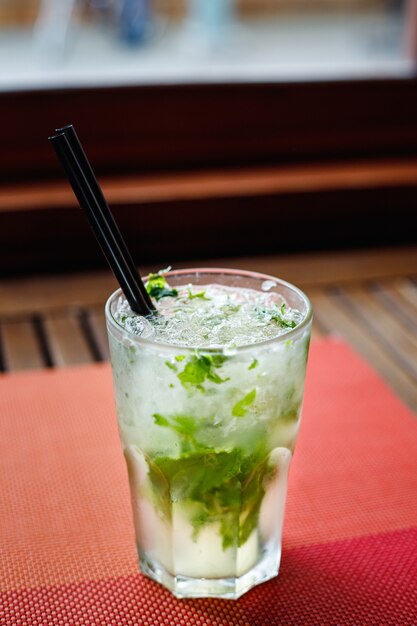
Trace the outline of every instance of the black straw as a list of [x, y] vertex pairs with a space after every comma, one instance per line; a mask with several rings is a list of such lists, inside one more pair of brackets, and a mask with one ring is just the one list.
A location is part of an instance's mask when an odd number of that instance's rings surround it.
[[100, 206], [102, 216], [108, 225], [129, 269], [130, 273], [135, 279], [144, 299], [149, 307], [153, 310], [153, 305], [144, 285], [138, 274], [135, 264], [117, 225], [112, 214], [89, 161], [87, 157], [76, 132], [73, 125], [68, 125], [62, 128], [56, 129], [56, 133], [65, 135], [80, 166], [84, 173], [86, 179]]
[[66, 127], [49, 139], [73, 189], [75, 195], [86, 214], [92, 229], [114, 274], [120, 285], [133, 311], [141, 315], [147, 315], [155, 311], [153, 304], [139, 275], [120, 232], [116, 224], [90, 165], [73, 127]]

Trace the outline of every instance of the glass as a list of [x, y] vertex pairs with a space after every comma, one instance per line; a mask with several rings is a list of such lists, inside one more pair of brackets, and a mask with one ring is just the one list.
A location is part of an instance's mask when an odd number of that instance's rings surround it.
[[[288, 471], [299, 426], [312, 318], [310, 301], [299, 289], [274, 277], [244, 271], [203, 269], [169, 272], [166, 276], [170, 286], [219, 284], [281, 294], [288, 306], [300, 310], [304, 321], [277, 338], [225, 351], [176, 347], [131, 334], [118, 324], [112, 315], [121, 292], [117, 290], [107, 301], [106, 312], [119, 430], [128, 469], [140, 566], [144, 574], [161, 583], [179, 597], [210, 597], [237, 598], [254, 586], [277, 575], [280, 561], [282, 529]], [[207, 375], [187, 386], [181, 373], [193, 374], [202, 364]]]

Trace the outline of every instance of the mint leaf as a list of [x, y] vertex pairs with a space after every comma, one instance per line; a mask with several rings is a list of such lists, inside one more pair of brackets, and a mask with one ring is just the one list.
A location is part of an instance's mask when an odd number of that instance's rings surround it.
[[179, 362], [180, 362], [186, 359], [186, 356], [184, 355], [176, 355], [175, 358], [176, 361]]
[[205, 300], [211, 300], [211, 298], [207, 297], [206, 294], [206, 290], [203, 290], [199, 292], [195, 293], [194, 294], [190, 288], [188, 290], [188, 299], [192, 300], [193, 299], [199, 298]]
[[149, 278], [146, 284], [146, 286], [148, 293], [150, 293], [152, 289], [161, 289], [165, 288], [166, 284], [166, 280], [165, 276], [159, 273], [155, 274], [150, 273]]
[[255, 369], [258, 365], [259, 363], [257, 359], [255, 357], [248, 368], [248, 370], [250, 370]]
[[217, 384], [220, 384], [229, 380], [228, 378], [224, 379], [223, 379], [217, 374], [210, 369], [207, 374], [207, 379]]
[[149, 478], [152, 488], [152, 494], [155, 507], [166, 520], [170, 521], [172, 517], [172, 506], [170, 492], [170, 486], [169, 482], [164, 474], [154, 461], [147, 459], [149, 470]]
[[255, 311], [256, 311], [259, 318], [264, 321], [270, 321], [274, 322], [281, 328], [295, 328], [298, 324], [293, 320], [288, 320], [284, 318], [286, 310], [286, 306], [283, 302], [279, 310], [275, 305], [271, 308], [259, 307], [255, 307]]
[[177, 368], [176, 364], [172, 363], [169, 361], [165, 361], [165, 365], [172, 370], [172, 371], [177, 372]]
[[202, 384], [207, 380], [219, 384], [226, 382], [227, 378], [225, 379], [221, 378], [217, 373], [213, 371], [213, 367], [220, 367], [227, 357], [220, 355], [214, 355], [216, 356], [195, 354], [187, 362], [182, 372], [177, 376], [185, 388], [194, 386], [204, 393], [205, 390]]
[[169, 419], [165, 417], [158, 413], [154, 413], [152, 416], [154, 419], [156, 425], [167, 427], [182, 435], [189, 436], [193, 436], [197, 429], [197, 421], [194, 417], [181, 415], [173, 417]]
[[165, 427], [169, 427], [170, 425], [170, 423], [166, 418], [159, 414], [155, 413], [152, 417], [154, 418], [155, 424], [161, 426]]
[[177, 297], [179, 292], [175, 289], [171, 289], [165, 288], [161, 289], [156, 287], [154, 287], [150, 289], [152, 290], [148, 290], [148, 293], [158, 301], [163, 298], [166, 297]]
[[167, 284], [166, 279], [164, 275], [164, 270], [162, 270], [156, 274], [149, 274], [149, 278], [146, 284], [146, 289], [150, 296], [154, 298], [158, 301], [164, 297], [174, 297], [178, 296], [178, 291], [175, 289], [170, 289]]
[[156, 425], [161, 426], [165, 428], [169, 428], [179, 435], [181, 454], [188, 454], [192, 452], [199, 452], [207, 450], [207, 446], [201, 444], [196, 440], [195, 436], [198, 426], [198, 420], [191, 416], [179, 415], [168, 418], [158, 413], [152, 414], [152, 416]]
[[259, 463], [258, 457], [254, 455], [253, 460], [254, 465], [251, 465], [252, 459], [247, 459], [247, 467], [251, 467], [251, 469], [242, 485], [242, 500], [245, 504], [239, 530], [238, 546], [243, 545], [249, 538], [254, 529], [257, 527], [260, 509], [265, 492], [265, 486], [274, 476], [276, 472], [275, 468], [270, 469], [267, 456]]
[[214, 354], [216, 355], [211, 355], [211, 360], [214, 367], [220, 367], [230, 358], [222, 354]]
[[197, 421], [194, 417], [186, 416], [177, 416], [173, 418], [174, 425], [173, 423], [172, 428], [180, 434], [188, 436], [194, 436], [197, 429]]
[[243, 417], [247, 413], [248, 409], [253, 403], [256, 397], [256, 389], [254, 389], [246, 395], [242, 400], [235, 404], [232, 410], [232, 415], [238, 417]]
[[265, 493], [265, 486], [275, 473], [275, 469], [269, 467], [268, 457], [265, 445], [261, 442], [251, 454], [246, 454], [239, 448], [217, 452], [209, 449], [182, 455], [181, 458], [159, 457], [152, 458], [151, 469], [149, 476], [155, 493], [155, 500], [160, 502], [162, 512], [169, 516], [172, 502], [193, 502], [196, 509], [191, 521], [193, 525], [193, 539], [197, 541], [199, 532], [206, 524], [219, 523], [223, 549], [244, 544], [258, 524], [260, 507]]
[[298, 325], [297, 324], [294, 320], [286, 320], [277, 313], [273, 315], [272, 315], [270, 319], [275, 322], [276, 322], [276, 324], [282, 328], [294, 328]]
[[190, 386], [200, 386], [205, 381], [207, 377], [207, 373], [211, 365], [206, 361], [204, 357], [192, 356], [185, 366], [183, 371], [177, 376], [181, 382], [185, 387]]

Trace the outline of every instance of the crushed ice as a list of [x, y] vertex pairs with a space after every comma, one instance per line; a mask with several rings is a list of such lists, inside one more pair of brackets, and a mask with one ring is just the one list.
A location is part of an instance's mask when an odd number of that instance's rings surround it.
[[[281, 295], [268, 290], [277, 285], [272, 281], [265, 281], [262, 286], [263, 292], [250, 289], [234, 288], [214, 284], [202, 286], [187, 285], [179, 288], [179, 296], [162, 298], [158, 303], [158, 314], [146, 319], [133, 313], [125, 299], [119, 297], [114, 315], [117, 322], [133, 334], [145, 338], [152, 338], [154, 342], [167, 343], [183, 347], [220, 348], [227, 354], [235, 353], [237, 347], [256, 343], [282, 335], [291, 329], [278, 326], [273, 320], [275, 315], [281, 316], [285, 321], [299, 323], [303, 316], [299, 311], [285, 306], [283, 315], [281, 306], [286, 302]], [[266, 293], [265, 286], [267, 282], [272, 283], [268, 288]], [[204, 292], [204, 298], [194, 295]]]

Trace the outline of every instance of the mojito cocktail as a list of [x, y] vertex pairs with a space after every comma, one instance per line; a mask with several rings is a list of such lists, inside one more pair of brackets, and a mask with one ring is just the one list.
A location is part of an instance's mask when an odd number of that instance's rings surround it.
[[281, 549], [281, 537], [288, 471], [299, 427], [312, 317], [310, 302], [300, 290], [273, 277], [247, 272], [203, 269], [161, 273], [149, 277], [147, 287], [157, 306], [158, 314], [145, 318], [133, 314], [120, 290], [110, 297], [106, 310], [119, 430], [128, 469], [139, 558], [142, 571], [181, 597], [209, 596], [234, 598], [278, 573]]

